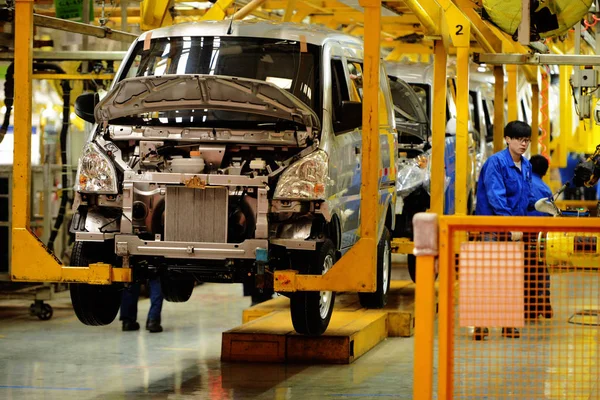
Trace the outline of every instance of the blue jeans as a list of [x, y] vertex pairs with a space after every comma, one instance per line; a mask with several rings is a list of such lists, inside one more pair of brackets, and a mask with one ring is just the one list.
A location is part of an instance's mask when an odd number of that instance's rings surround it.
[[[120, 314], [120, 320], [133, 322], [137, 321], [137, 305], [140, 294], [140, 283], [132, 283], [131, 285], [123, 290], [122, 300]], [[148, 280], [149, 285], [150, 301], [151, 305], [148, 314], [148, 320], [161, 320], [161, 313], [163, 301], [163, 296], [161, 290], [160, 279], [158, 277]]]

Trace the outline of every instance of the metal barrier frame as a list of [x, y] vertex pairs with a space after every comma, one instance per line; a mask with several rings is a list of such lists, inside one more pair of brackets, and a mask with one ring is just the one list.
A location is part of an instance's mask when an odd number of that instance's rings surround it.
[[[524, 229], [555, 230], [566, 232], [600, 232], [600, 221], [595, 218], [512, 217], [484, 216], [440, 216], [438, 225], [439, 273], [438, 311], [439, 315], [438, 326], [439, 351], [438, 356], [438, 399], [453, 399], [453, 344], [454, 292], [456, 273], [454, 266], [455, 249], [453, 236], [458, 231], [493, 231], [500, 232], [519, 231]], [[417, 272], [416, 305], [415, 350], [414, 370], [419, 372], [414, 375], [414, 399], [432, 399], [432, 389], [434, 329], [434, 317], [433, 306], [435, 302], [434, 282], [435, 278], [434, 272], [435, 256], [423, 255], [417, 257]]]

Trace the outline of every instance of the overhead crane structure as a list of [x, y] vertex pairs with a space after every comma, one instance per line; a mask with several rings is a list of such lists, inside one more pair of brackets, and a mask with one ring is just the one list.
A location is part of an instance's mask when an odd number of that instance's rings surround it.
[[[495, 85], [495, 100], [502, 105], [507, 97], [509, 116], [515, 116], [517, 105], [517, 76], [520, 70], [534, 88], [533, 93], [543, 92], [539, 85], [539, 67], [530, 65], [517, 66], [524, 57], [531, 57], [529, 49], [515, 42], [507, 35], [479, 16], [477, 3], [470, 0], [411, 0], [395, 1], [365, 0], [357, 3], [346, 0], [265, 0], [239, 1], [219, 0], [212, 4], [191, 10], [180, 1], [144, 0], [139, 7], [123, 2], [120, 11], [113, 10], [108, 17], [108, 25], [100, 28], [106, 31], [117, 15], [132, 23], [138, 23], [145, 29], [191, 19], [243, 18], [247, 15], [277, 21], [292, 21], [319, 24], [363, 37], [365, 45], [365, 79], [363, 107], [364, 134], [361, 239], [354, 248], [323, 276], [297, 275], [289, 270], [275, 273], [275, 290], [285, 292], [304, 290], [367, 291], [375, 289], [376, 226], [378, 162], [377, 107], [377, 88], [380, 48], [389, 48], [388, 59], [395, 59], [406, 52], [434, 55], [434, 84], [432, 130], [432, 186], [431, 210], [441, 214], [443, 209], [445, 113], [447, 62], [449, 55], [456, 54], [457, 89], [457, 171], [467, 171], [469, 102], [469, 67], [472, 52], [481, 52], [484, 61], [492, 57], [508, 57], [506, 65], [507, 85]], [[30, 158], [32, 53], [34, 9], [34, 0], [15, 0], [15, 80], [22, 84], [15, 96], [15, 146], [12, 213], [12, 279], [20, 281], [58, 281], [100, 284], [131, 281], [131, 270], [97, 263], [88, 268], [62, 266], [28, 228]], [[456, 190], [456, 214], [467, 214], [467, 193]], [[502, 123], [494, 124], [494, 143], [496, 151], [502, 144]], [[494, 67], [495, 82], [504, 82], [505, 70], [499, 65]], [[40, 4], [35, 11], [48, 17], [52, 15], [53, 9]], [[495, 107], [495, 117], [499, 122], [504, 120], [502, 107]], [[456, 187], [466, 187], [465, 176], [458, 173]], [[532, 130], [537, 131], [538, 120], [534, 117]], [[374, 268], [356, 268], [364, 263]], [[83, 33], [94, 35], [93, 31]]]

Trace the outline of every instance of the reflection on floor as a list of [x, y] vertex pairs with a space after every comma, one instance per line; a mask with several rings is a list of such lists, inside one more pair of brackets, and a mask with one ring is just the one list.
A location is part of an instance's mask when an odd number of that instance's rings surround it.
[[[27, 315], [29, 302], [7, 301], [0, 302], [0, 399], [276, 399], [361, 399], [377, 398], [412, 399], [412, 376], [413, 338], [389, 338], [351, 365], [330, 365], [324, 366], [220, 363], [221, 333], [240, 324], [243, 310], [249, 305], [251, 299], [242, 296], [241, 285], [205, 284], [195, 288], [193, 296], [187, 303], [165, 303], [163, 311], [164, 333], [151, 334], [146, 331], [122, 332], [118, 320], [106, 327], [90, 327], [82, 325], [75, 317], [68, 300], [50, 302], [54, 308], [54, 318], [45, 322]], [[145, 299], [139, 302], [140, 324], [144, 326], [149, 301]]]
[[[78, 322], [67, 300], [53, 301], [54, 317], [45, 322], [28, 315], [28, 301], [0, 301], [0, 399], [365, 399], [384, 398], [412, 399], [413, 338], [387, 339], [351, 365], [304, 365], [225, 363], [220, 362], [221, 333], [240, 324], [242, 313], [251, 300], [242, 296], [241, 285], [206, 284], [197, 287], [188, 303], [166, 303], [163, 312], [164, 333], [122, 332], [118, 321], [106, 327], [87, 327]], [[468, 328], [457, 329], [455, 398], [472, 398], [566, 399], [600, 400], [598, 337], [597, 316], [578, 316], [581, 325], [569, 323], [568, 319], [578, 310], [598, 308], [600, 301], [599, 278], [582, 272], [552, 276], [552, 292], [555, 318], [527, 324], [520, 339], [503, 339], [498, 329], [493, 329], [487, 341], [479, 342], [471, 341]], [[139, 303], [142, 327], [149, 304], [147, 298]], [[462, 387], [456, 383], [466, 381], [470, 388]], [[437, 383], [437, 366], [433, 378]]]

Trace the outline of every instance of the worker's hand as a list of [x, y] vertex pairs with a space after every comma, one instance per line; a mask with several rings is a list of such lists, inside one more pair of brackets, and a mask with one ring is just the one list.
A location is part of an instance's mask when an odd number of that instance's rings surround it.
[[514, 241], [521, 241], [523, 238], [523, 232], [519, 231], [512, 231], [511, 234], [511, 240]]
[[593, 174], [594, 169], [594, 165], [591, 161], [587, 161], [577, 165], [574, 171], [573, 183], [576, 187], [580, 187], [584, 186], [584, 184], [590, 180]]

